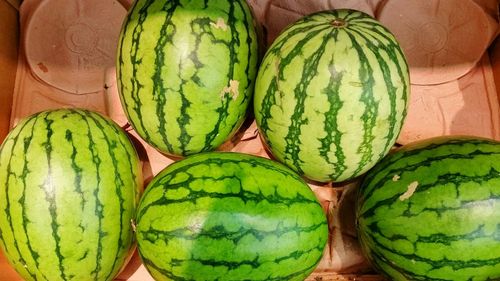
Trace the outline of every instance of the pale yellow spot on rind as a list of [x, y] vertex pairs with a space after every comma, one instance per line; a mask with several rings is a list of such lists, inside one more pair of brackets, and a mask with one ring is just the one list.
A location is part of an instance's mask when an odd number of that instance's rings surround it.
[[229, 85], [229, 86], [224, 87], [220, 94], [222, 100], [226, 95], [226, 94], [230, 96], [233, 100], [237, 99], [237, 98], [239, 94], [239, 81], [235, 80], [230, 80]]
[[228, 27], [223, 18], [218, 18], [216, 22], [211, 22], [211, 26], [212, 26], [218, 29], [222, 29], [223, 31], [227, 31]]
[[416, 190], [417, 186], [418, 188], [418, 183], [419, 182], [415, 181], [411, 183], [410, 183], [407, 188], [408, 188], [406, 192], [402, 194], [399, 198], [399, 200], [403, 201], [408, 199], [413, 195]]
[[134, 219], [131, 219], [130, 221], [132, 230], [135, 234], [136, 231], [136, 225]]
[[392, 181], [396, 182], [397, 181], [401, 178], [400, 177], [399, 175], [394, 175], [392, 179]]

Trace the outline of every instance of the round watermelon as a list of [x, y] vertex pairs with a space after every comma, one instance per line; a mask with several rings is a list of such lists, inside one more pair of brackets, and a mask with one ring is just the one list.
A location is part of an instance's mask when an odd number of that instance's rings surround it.
[[118, 46], [117, 63], [117, 80], [120, 99], [126, 115], [133, 128], [147, 143], [168, 155], [183, 156], [215, 149], [234, 135], [244, 121], [253, 92], [258, 60], [258, 40], [254, 20], [247, 4], [244, 0], [171, 1], [163, 0], [136, 0], [131, 8], [122, 28]]
[[142, 170], [137, 154], [126, 134], [113, 122], [97, 113], [78, 109], [61, 109], [41, 112], [25, 118], [10, 132], [0, 148], [0, 248], [16, 271], [26, 280], [113, 280], [127, 261], [134, 247], [131, 223], [138, 203], [142, 185]]
[[453, 281], [464, 280], [500, 280], [500, 142], [492, 140], [460, 137], [439, 137], [408, 145], [387, 156], [367, 174], [357, 196], [356, 218], [359, 240], [367, 257], [377, 269], [392, 280], [448, 280]]
[[398, 43], [390, 32], [373, 18], [361, 12], [352, 10], [332, 10], [312, 14], [302, 18], [284, 30], [267, 50], [257, 76], [254, 98], [254, 114], [264, 143], [276, 159], [308, 178], [319, 182], [342, 181], [351, 179], [364, 173], [388, 153], [399, 135], [406, 114], [410, 88], [407, 62]]
[[139, 253], [144, 264], [155, 280], [302, 280], [312, 272], [320, 260], [328, 235], [326, 215], [313, 192], [300, 176], [279, 163], [260, 157], [232, 152], [209, 152], [191, 156], [170, 165], [156, 176], [148, 186], [140, 202], [136, 218], [136, 231]]

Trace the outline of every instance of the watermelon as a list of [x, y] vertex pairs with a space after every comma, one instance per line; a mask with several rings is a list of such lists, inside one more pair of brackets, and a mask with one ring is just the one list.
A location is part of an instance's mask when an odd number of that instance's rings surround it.
[[389, 31], [373, 18], [359, 11], [343, 9], [315, 13], [302, 18], [284, 30], [272, 44], [265, 54], [257, 76], [254, 97], [254, 109], [256, 122], [265, 145], [275, 158], [309, 179], [321, 182], [346, 181], [365, 173], [389, 151], [399, 135], [407, 110], [409, 90], [409, 74], [406, 60], [397, 41]]
[[365, 254], [375, 267], [392, 280], [500, 280], [500, 141], [466, 137], [439, 137], [408, 145], [387, 156], [367, 174], [357, 196], [356, 220], [360, 243]]
[[136, 220], [136, 233], [139, 253], [144, 264], [155, 280], [302, 280], [312, 272], [321, 258], [328, 235], [326, 215], [313, 192], [300, 176], [281, 164], [265, 158], [233, 152], [208, 152], [190, 156], [172, 164], [158, 174], [148, 185], [139, 205]]
[[26, 280], [112, 280], [127, 261], [134, 247], [132, 223], [142, 187], [142, 170], [137, 154], [126, 134], [109, 119], [95, 112], [79, 109], [59, 109], [40, 112], [21, 120], [8, 135], [0, 148], [0, 248], [16, 271]]
[[253, 92], [258, 60], [258, 41], [254, 19], [245, 0], [200, 0], [194, 1], [136, 0], [124, 21], [119, 41], [117, 59], [117, 80], [120, 99], [128, 120], [139, 136], [152, 146], [167, 155], [184, 156], [196, 153], [214, 150], [234, 135], [245, 119]]

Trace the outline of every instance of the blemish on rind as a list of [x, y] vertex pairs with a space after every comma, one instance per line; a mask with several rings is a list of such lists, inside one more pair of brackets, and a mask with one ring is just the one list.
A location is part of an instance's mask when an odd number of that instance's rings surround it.
[[223, 31], [227, 31], [228, 27], [223, 18], [218, 18], [216, 22], [212, 22], [210, 23], [211, 25], [212, 26], [218, 29], [222, 29]]
[[132, 230], [135, 234], [136, 231], [136, 225], [133, 219], [130, 220]]
[[392, 181], [396, 182], [397, 181], [400, 179], [400, 176], [396, 174], [396, 175], [393, 176]]
[[40, 62], [37, 64], [37, 65], [41, 71], [44, 71], [42, 72], [47, 73], [49, 71], [48, 68], [44, 63]]
[[224, 87], [220, 94], [222, 99], [227, 95], [229, 95], [233, 100], [237, 99], [237, 98], [239, 94], [239, 81], [235, 80], [230, 80], [229, 85], [229, 86]]
[[400, 201], [403, 201], [408, 199], [413, 195], [417, 188], [419, 183], [417, 182], [419, 181], [415, 181], [411, 183], [410, 183], [407, 188], [408, 188], [406, 192], [402, 194], [399, 198]]

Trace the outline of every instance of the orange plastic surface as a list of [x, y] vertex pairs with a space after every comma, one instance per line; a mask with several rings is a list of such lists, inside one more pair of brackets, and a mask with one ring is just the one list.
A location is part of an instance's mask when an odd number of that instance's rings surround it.
[[441, 135], [470, 135], [500, 140], [500, 118], [499, 101], [495, 86], [492, 69], [488, 56], [485, 55], [479, 64], [465, 76], [457, 80], [442, 84], [429, 86], [412, 85], [410, 104], [407, 117], [398, 141], [402, 145], [410, 142]]
[[394, 0], [388, 0], [383, 4], [377, 17], [396, 37], [400, 43], [406, 55], [410, 68], [411, 84], [432, 85], [449, 82], [463, 76], [471, 70], [480, 59], [496, 34], [498, 23], [482, 7], [472, 0], [408, 0], [404, 1]]

